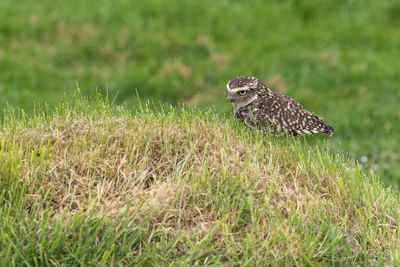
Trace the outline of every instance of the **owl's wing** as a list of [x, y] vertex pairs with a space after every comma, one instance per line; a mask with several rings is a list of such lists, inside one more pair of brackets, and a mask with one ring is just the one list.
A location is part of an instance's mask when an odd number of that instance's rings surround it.
[[302, 105], [293, 99], [285, 95], [275, 92], [262, 104], [267, 105], [263, 109], [265, 111], [264, 119], [270, 124], [281, 130], [283, 129], [294, 135], [304, 135], [321, 132], [329, 134], [328, 131], [332, 131], [333, 128], [323, 123], [320, 117], [304, 109]]

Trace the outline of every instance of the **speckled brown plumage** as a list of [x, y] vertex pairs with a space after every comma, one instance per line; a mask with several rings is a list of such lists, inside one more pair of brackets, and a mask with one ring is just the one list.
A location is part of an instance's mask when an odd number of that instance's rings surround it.
[[305, 135], [317, 133], [323, 133], [332, 136], [334, 130], [331, 126], [327, 125], [321, 120], [322, 118], [304, 109], [303, 106], [288, 96], [272, 91], [255, 77], [247, 76], [239, 76], [228, 82], [227, 87], [227, 97], [232, 103], [236, 117], [247, 125], [251, 127], [257, 126], [263, 129], [270, 129], [276, 133], [295, 135]]

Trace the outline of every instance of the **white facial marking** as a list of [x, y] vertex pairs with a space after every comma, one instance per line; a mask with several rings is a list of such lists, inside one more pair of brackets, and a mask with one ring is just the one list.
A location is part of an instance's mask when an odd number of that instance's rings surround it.
[[233, 93], [233, 94], [238, 92], [241, 91], [247, 91], [251, 89], [248, 87], [243, 87], [231, 89], [232, 88], [227, 87], [228, 91], [228, 92]]
[[256, 100], [258, 96], [256, 93], [251, 99], [245, 102], [239, 103], [232, 103], [233, 108], [235, 113], [239, 111], [239, 109], [245, 106], [246, 106]]

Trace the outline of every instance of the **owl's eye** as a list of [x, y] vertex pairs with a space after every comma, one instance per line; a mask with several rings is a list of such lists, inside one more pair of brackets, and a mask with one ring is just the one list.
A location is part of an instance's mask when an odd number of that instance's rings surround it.
[[237, 93], [242, 96], [247, 94], [247, 91], [246, 90], [242, 90]]

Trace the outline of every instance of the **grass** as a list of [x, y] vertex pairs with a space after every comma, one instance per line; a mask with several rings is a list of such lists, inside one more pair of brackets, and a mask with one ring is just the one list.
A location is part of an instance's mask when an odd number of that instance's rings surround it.
[[[299, 101], [308, 109], [326, 118], [327, 123], [335, 127], [336, 133], [334, 144], [337, 149], [348, 152], [351, 158], [360, 162], [364, 169], [372, 168], [386, 183], [396, 187], [400, 184], [399, 151], [400, 114], [398, 86], [400, 82], [399, 15], [400, 6], [397, 1], [357, 0], [346, 1], [324, 0], [308, 2], [292, 0], [276, 1], [237, 1], [233, 0], [213, 1], [152, 0], [146, 1], [45, 0], [41, 1], [21, 1], [3, 0], [0, 4], [1, 17], [0, 22], [0, 67], [2, 71], [0, 78], [0, 109], [6, 108], [8, 104], [21, 107], [30, 114], [36, 102], [54, 104], [59, 103], [65, 94], [71, 98], [77, 81], [85, 95], [93, 95], [95, 90], [105, 91], [107, 86], [111, 96], [116, 96], [116, 102], [137, 107], [135, 89], [137, 88], [141, 97], [173, 104], [183, 103], [206, 110], [213, 105], [220, 114], [231, 113], [231, 108], [224, 98], [226, 82], [238, 74], [246, 74], [257, 76], [273, 89], [285, 93]], [[308, 142], [316, 142], [312, 137]]]
[[399, 265], [400, 235], [399, 229], [400, 213], [398, 193], [383, 186], [374, 174], [360, 171], [357, 165], [342, 154], [336, 152], [328, 138], [320, 144], [308, 145], [305, 139], [277, 138], [248, 129], [231, 118], [226, 118], [213, 111], [203, 112], [197, 110], [162, 106], [152, 111], [145, 105], [133, 113], [98, 96], [95, 100], [89, 101], [77, 93], [74, 100], [62, 102], [57, 109], [38, 108], [30, 116], [13, 110], [7, 111], [0, 132], [0, 261], [6, 265], [128, 265], [213, 265], [217, 264], [250, 266], [259, 265]]

